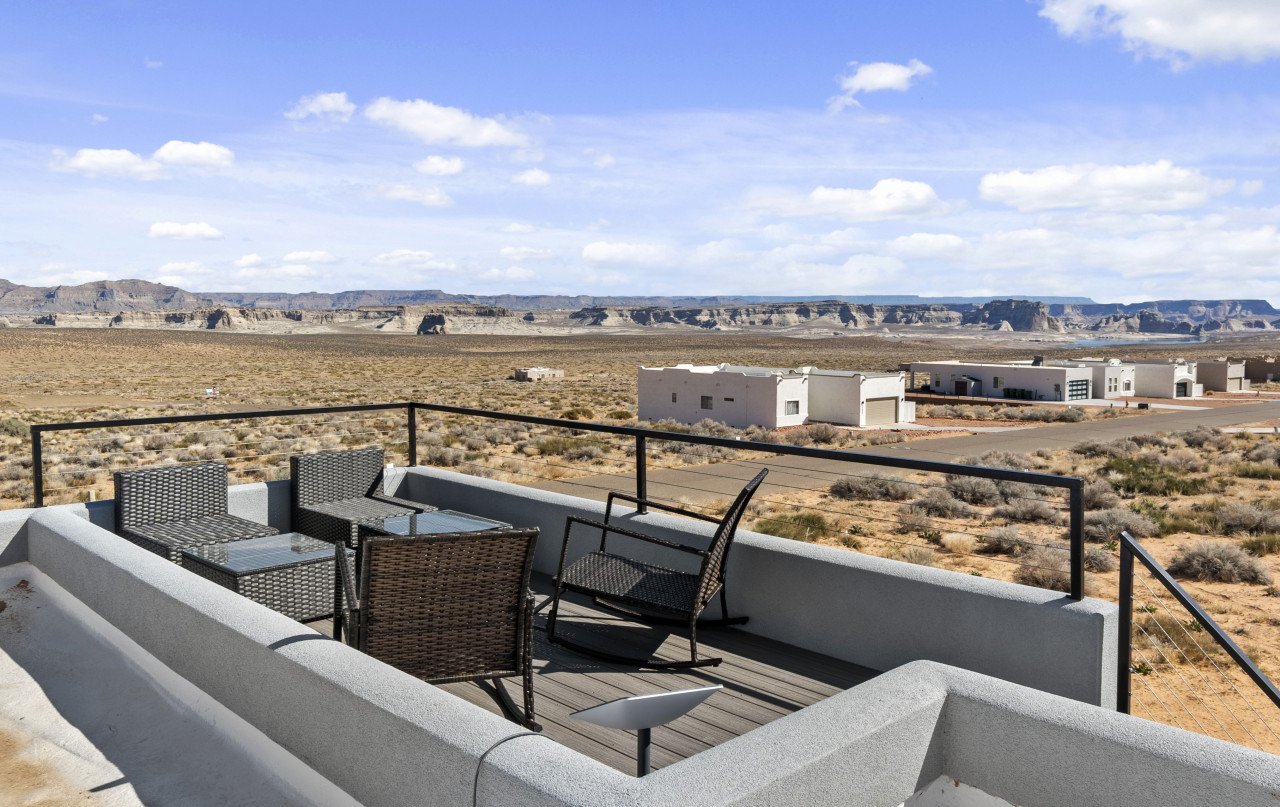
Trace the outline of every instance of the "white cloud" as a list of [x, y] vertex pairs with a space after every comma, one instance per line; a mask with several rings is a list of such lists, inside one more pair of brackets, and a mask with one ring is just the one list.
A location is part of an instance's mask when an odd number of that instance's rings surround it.
[[431, 175], [442, 176], [455, 175], [463, 171], [464, 163], [462, 159], [457, 157], [446, 157], [433, 155], [414, 163], [414, 168], [421, 173]]
[[378, 186], [370, 189], [369, 193], [391, 200], [415, 202], [430, 207], [447, 207], [453, 205], [453, 200], [444, 192], [438, 188], [432, 187], [420, 187], [405, 185], [395, 185], [393, 186]]
[[856, 71], [839, 79], [843, 93], [828, 100], [828, 110], [835, 113], [850, 105], [859, 105], [854, 96], [859, 93], [888, 90], [907, 91], [916, 77], [932, 74], [932, 68], [916, 59], [912, 59], [907, 65], [883, 62], [860, 64], [851, 61], [850, 66], [858, 66]]
[[304, 263], [331, 264], [339, 262], [339, 259], [326, 251], [319, 250], [317, 251], [296, 251], [286, 254], [282, 259], [287, 263]]
[[192, 286], [194, 277], [206, 275], [207, 271], [203, 264], [196, 262], [168, 262], [159, 267], [158, 274], [154, 277], [154, 281], [161, 284], [186, 288]]
[[428, 251], [420, 251], [401, 249], [379, 255], [369, 260], [368, 264], [376, 266], [383, 266], [403, 268], [449, 270], [456, 268], [454, 264], [439, 260], [434, 254]]
[[312, 267], [305, 265], [291, 264], [282, 266], [269, 270], [274, 273], [290, 277], [314, 277], [317, 273]]
[[509, 127], [501, 119], [478, 117], [458, 108], [440, 106], [424, 100], [400, 101], [383, 97], [365, 107], [364, 115], [372, 121], [409, 133], [430, 144], [447, 143], [469, 147], [492, 146], [524, 146], [528, 142], [525, 135]]
[[105, 115], [98, 113], [93, 113], [91, 120], [92, 125], [98, 125], [109, 121], [109, 117]]
[[502, 233], [531, 233], [537, 231], [534, 226], [526, 223], [512, 222], [504, 225], [500, 229]]
[[148, 238], [163, 238], [187, 240], [202, 240], [219, 239], [224, 236], [221, 232], [206, 222], [193, 222], [185, 224], [174, 222], [156, 222], [151, 225], [148, 232]]
[[916, 233], [900, 237], [885, 243], [883, 251], [891, 255], [907, 258], [932, 259], [951, 258], [963, 253], [969, 246], [965, 240], [952, 234]]
[[610, 226], [612, 224], [608, 219], [600, 218], [585, 226], [588, 231], [596, 232], [601, 230]]
[[89, 176], [109, 176], [126, 177], [143, 180], [153, 180], [165, 176], [163, 166], [154, 160], [148, 160], [133, 152], [123, 149], [80, 149], [72, 156], [68, 157], [63, 152], [55, 151], [52, 167], [56, 170], [81, 172]]
[[262, 257], [254, 252], [243, 256], [232, 263], [239, 268], [250, 268], [262, 265], [264, 261]]
[[345, 92], [329, 92], [304, 96], [292, 107], [284, 113], [286, 118], [293, 120], [302, 120], [308, 117], [313, 116], [325, 121], [331, 121], [348, 122], [356, 109], [355, 105], [350, 102]]
[[491, 269], [479, 276], [482, 280], [516, 282], [527, 282], [539, 279], [539, 275], [523, 266], [512, 266], [506, 269]]
[[616, 160], [612, 154], [604, 153], [594, 159], [593, 164], [596, 168], [605, 168], [610, 167], [616, 164]]
[[1053, 21], [1061, 35], [1080, 39], [1116, 35], [1122, 38], [1125, 48], [1139, 55], [1168, 60], [1174, 67], [1181, 67], [1191, 60], [1200, 60], [1260, 62], [1280, 55], [1280, 5], [1272, 0], [1042, 0], [1041, 16]]
[[1252, 180], [1246, 181], [1240, 183], [1239, 190], [1241, 194], [1247, 197], [1254, 196], [1261, 192], [1265, 186], [1263, 180]]
[[938, 215], [949, 211], [949, 206], [941, 201], [932, 187], [926, 183], [892, 178], [881, 180], [869, 190], [820, 186], [804, 197], [783, 197], [765, 201], [764, 207], [783, 217], [812, 216], [836, 218], [852, 222], [863, 222]]
[[615, 243], [605, 242], [594, 242], [583, 247], [582, 258], [590, 264], [615, 264], [650, 265], [664, 262], [668, 259], [669, 251], [663, 247], [657, 245], [619, 242]]
[[149, 58], [144, 58], [144, 66], [148, 69], [158, 69], [163, 67], [163, 62], [158, 60], [153, 60]]
[[554, 251], [547, 249], [539, 249], [526, 246], [516, 247], [509, 247], [503, 247], [500, 251], [500, 255], [504, 258], [515, 261], [530, 260], [545, 260], [554, 257]]
[[514, 183], [532, 186], [543, 186], [549, 184], [551, 180], [550, 174], [540, 169], [535, 168], [519, 173], [510, 179]]
[[234, 164], [234, 155], [231, 150], [223, 146], [203, 141], [198, 143], [174, 140], [166, 143], [153, 154], [153, 159], [167, 164], [211, 168], [227, 168]]
[[1052, 166], [1030, 172], [1015, 171], [988, 174], [981, 179], [979, 189], [981, 197], [989, 201], [1001, 202], [1025, 212], [1065, 208], [1080, 208], [1133, 212], [1184, 210], [1204, 205], [1210, 197], [1228, 192], [1234, 187], [1234, 180], [1214, 180], [1193, 169], [1175, 167], [1167, 159], [1154, 163], [1125, 166], [1088, 164]]

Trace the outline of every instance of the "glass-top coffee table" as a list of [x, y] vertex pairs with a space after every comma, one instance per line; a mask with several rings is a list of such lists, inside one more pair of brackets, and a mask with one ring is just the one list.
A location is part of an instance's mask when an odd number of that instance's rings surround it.
[[[329, 615], [333, 609], [333, 593], [335, 571], [335, 545], [295, 532], [224, 543], [203, 545], [182, 550], [182, 567], [290, 617], [303, 621]], [[347, 558], [352, 558], [354, 551], [346, 549]]]
[[452, 510], [437, 510], [420, 514], [396, 516], [366, 521], [359, 523], [360, 537], [399, 535], [400, 536], [467, 532], [510, 528], [511, 524]]

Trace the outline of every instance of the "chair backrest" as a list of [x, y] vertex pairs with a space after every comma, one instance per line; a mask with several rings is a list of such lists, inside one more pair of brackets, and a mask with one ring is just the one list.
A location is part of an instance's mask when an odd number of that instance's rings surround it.
[[699, 604], [705, 604], [723, 584], [728, 553], [739, 523], [751, 499], [768, 473], [768, 469], [764, 469], [749, 481], [726, 512], [715, 533], [707, 554], [703, 561], [698, 588], [697, 596]]
[[227, 467], [224, 463], [209, 462], [191, 465], [181, 465], [116, 472], [114, 476], [115, 504], [115, 529], [186, 520], [202, 516], [228, 513]]
[[303, 506], [382, 493], [382, 473], [384, 469], [384, 452], [379, 446], [360, 449], [330, 451], [290, 456], [293, 504]]
[[357, 648], [415, 677], [436, 683], [516, 674], [522, 672], [528, 654], [523, 626], [531, 613], [527, 595], [538, 528], [366, 539], [361, 548], [360, 613], [356, 633]]

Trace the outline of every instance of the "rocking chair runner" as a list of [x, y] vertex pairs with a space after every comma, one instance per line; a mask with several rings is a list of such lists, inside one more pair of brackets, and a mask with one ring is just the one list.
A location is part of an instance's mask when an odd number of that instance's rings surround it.
[[[552, 603], [547, 622], [548, 640], [571, 649], [617, 663], [650, 668], [684, 668], [719, 665], [721, 658], [699, 659], [696, 634], [698, 625], [718, 627], [746, 623], [747, 617], [729, 618], [725, 590], [725, 564], [736, 530], [750, 500], [769, 471], [763, 470], [748, 483], [721, 519], [617, 492], [609, 493], [604, 523], [572, 516], [568, 517]], [[674, 662], [620, 656], [573, 642], [555, 634], [559, 603], [566, 590], [591, 596], [599, 606], [648, 621], [689, 625], [691, 660]], [[615, 498], [717, 524], [719, 525], [706, 549], [690, 547], [610, 523]], [[702, 558], [700, 572], [687, 573], [606, 551], [609, 534], [624, 536]], [[570, 534], [575, 523], [602, 530], [600, 548], [566, 567]], [[721, 619], [699, 621], [700, 614], [718, 593], [721, 606]]]

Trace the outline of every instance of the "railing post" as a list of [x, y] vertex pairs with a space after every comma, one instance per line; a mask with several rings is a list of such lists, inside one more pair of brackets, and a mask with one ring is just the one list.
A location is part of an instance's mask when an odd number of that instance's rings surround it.
[[1075, 479], [1070, 489], [1070, 599], [1081, 600], [1084, 596], [1084, 571], [1083, 567], [1084, 551], [1083, 520], [1084, 516], [1083, 495], [1083, 479]]
[[407, 406], [408, 451], [408, 467], [417, 467], [417, 441], [416, 404], [411, 402]]
[[1117, 711], [1126, 714], [1131, 714], [1131, 702], [1130, 695], [1132, 667], [1132, 603], [1133, 581], [1133, 555], [1126, 536], [1120, 535], [1119, 602], [1120, 616], [1118, 634], [1117, 673]]
[[[643, 434], [637, 434], [635, 440], [636, 474], [636, 496], [642, 500], [647, 498], [647, 461], [646, 438]], [[647, 512], [646, 504], [640, 503], [637, 512], [643, 514]]]
[[44, 506], [43, 474], [42, 459], [42, 429], [38, 426], [34, 425], [30, 427], [34, 506], [38, 508]]

